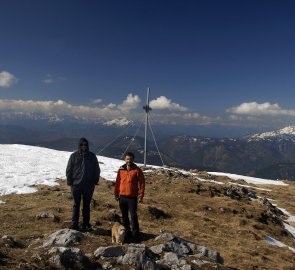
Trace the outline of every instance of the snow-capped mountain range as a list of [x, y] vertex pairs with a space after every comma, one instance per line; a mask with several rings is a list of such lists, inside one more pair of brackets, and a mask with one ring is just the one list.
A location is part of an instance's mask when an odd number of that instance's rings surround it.
[[289, 126], [278, 130], [260, 133], [252, 135], [247, 137], [248, 140], [274, 140], [272, 139], [279, 140], [295, 140], [295, 126]]

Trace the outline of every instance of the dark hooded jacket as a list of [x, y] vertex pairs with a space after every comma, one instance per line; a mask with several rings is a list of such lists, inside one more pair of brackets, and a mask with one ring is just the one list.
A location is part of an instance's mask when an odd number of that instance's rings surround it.
[[[72, 153], [68, 162], [66, 170], [67, 184], [70, 185], [77, 185], [82, 184], [86, 186], [93, 186], [98, 184], [100, 175], [100, 169], [99, 164], [97, 158], [95, 154], [89, 151], [88, 141], [84, 138], [81, 138], [79, 142], [78, 151]], [[84, 154], [81, 149], [81, 144], [86, 142], [87, 146], [87, 150]]]

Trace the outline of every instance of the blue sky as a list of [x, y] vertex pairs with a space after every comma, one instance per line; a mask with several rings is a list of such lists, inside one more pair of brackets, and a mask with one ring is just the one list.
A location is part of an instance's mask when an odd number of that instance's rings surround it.
[[199, 1], [181, 1], [167, 0], [149, 1], [89, 0], [85, 1], [69, 0], [56, 1], [44, 0], [1, 0], [0, 19], [0, 111], [1, 115], [43, 113], [61, 117], [71, 115], [78, 117], [96, 119], [100, 116], [106, 122], [122, 117], [137, 121], [138, 113], [144, 103], [146, 87], [151, 87], [151, 97], [153, 108], [154, 119], [161, 123], [182, 123], [194, 125], [206, 125], [215, 124], [239, 126], [257, 126], [266, 125], [279, 127], [295, 123], [295, 100], [295, 1], [248, 0], [244, 1], [217, 0]]

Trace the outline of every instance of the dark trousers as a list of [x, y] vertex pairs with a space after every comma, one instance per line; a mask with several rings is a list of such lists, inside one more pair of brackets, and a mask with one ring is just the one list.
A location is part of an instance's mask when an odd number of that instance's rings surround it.
[[81, 198], [83, 201], [83, 207], [82, 211], [83, 219], [83, 224], [87, 225], [90, 221], [90, 205], [94, 190], [94, 186], [89, 186], [79, 184], [81, 185], [75, 185], [71, 186], [71, 189], [73, 200], [72, 223], [74, 225], [78, 225], [80, 212], [80, 208]]
[[130, 197], [120, 196], [119, 203], [122, 215], [123, 223], [127, 233], [127, 236], [130, 235], [130, 223], [129, 219], [128, 212], [130, 213], [131, 221], [131, 232], [133, 237], [136, 238], [139, 236], [139, 226], [137, 212], [137, 197]]

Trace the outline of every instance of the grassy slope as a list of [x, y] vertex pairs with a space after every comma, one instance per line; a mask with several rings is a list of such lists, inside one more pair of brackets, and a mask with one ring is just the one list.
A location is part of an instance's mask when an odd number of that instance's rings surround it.
[[[289, 249], [272, 246], [263, 240], [266, 234], [295, 248], [295, 243], [282, 227], [271, 223], [263, 224], [258, 219], [265, 210], [263, 206], [254, 201], [230, 199], [222, 194], [212, 197], [210, 190], [222, 190], [221, 185], [209, 183], [199, 183], [199, 195], [195, 191], [197, 185], [195, 181], [184, 178], [170, 178], [164, 175], [147, 175], [146, 180], [146, 194], [144, 203], [139, 206], [139, 218], [141, 229], [144, 233], [144, 242], [149, 246], [154, 245], [152, 237], [163, 231], [172, 232], [177, 235], [213, 249], [219, 251], [224, 259], [225, 265], [242, 269], [295, 269], [295, 256]], [[12, 195], [1, 197], [7, 203], [0, 206], [0, 236], [9, 235], [19, 240], [27, 246], [31, 245], [24, 256], [24, 250], [6, 248], [0, 245], [0, 254], [8, 257], [7, 269], [12, 269], [17, 266], [20, 261], [32, 261], [31, 256], [39, 251], [38, 247], [45, 235], [49, 234], [61, 228], [66, 228], [69, 224], [71, 213], [71, 201], [69, 189], [64, 181], [60, 181], [59, 190], [55, 191], [52, 187], [40, 186], [37, 193], [22, 195]], [[91, 218], [92, 225], [98, 220], [101, 224], [98, 235], [92, 234], [83, 240], [80, 247], [86, 253], [92, 253], [100, 246], [111, 245], [110, 229], [111, 225], [111, 215], [109, 209], [113, 207], [119, 212], [118, 205], [113, 196], [113, 183], [102, 180], [95, 192], [94, 197], [97, 203], [92, 207]], [[291, 183], [287, 187], [267, 186], [272, 192], [254, 190], [258, 195], [277, 200], [277, 204], [295, 215], [295, 183]], [[61, 218], [59, 224], [49, 219], [36, 220], [35, 216], [41, 212], [52, 212]], [[162, 219], [156, 219], [149, 213], [149, 207], [155, 207], [162, 210], [172, 218]]]

